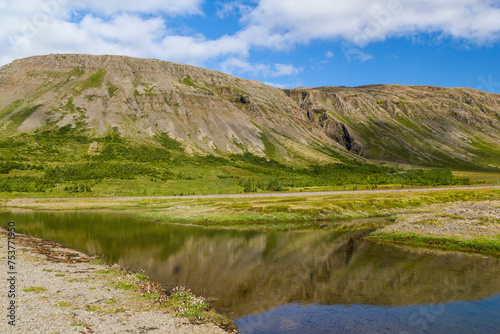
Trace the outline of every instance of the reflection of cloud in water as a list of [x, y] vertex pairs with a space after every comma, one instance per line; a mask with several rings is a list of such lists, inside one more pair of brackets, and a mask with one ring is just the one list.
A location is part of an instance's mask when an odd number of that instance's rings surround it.
[[[404, 250], [400, 248], [363, 240], [364, 231], [341, 232], [320, 230], [293, 232], [263, 232], [207, 229], [168, 225], [139, 221], [126, 215], [105, 213], [38, 213], [27, 214], [0, 214], [2, 221], [16, 220], [20, 232], [58, 241], [83, 251], [105, 254], [109, 260], [138, 271], [144, 269], [149, 276], [167, 286], [185, 285], [198, 294], [216, 299], [215, 307], [231, 311], [233, 319], [250, 314], [259, 314], [283, 305], [293, 303], [335, 305], [347, 305], [355, 303], [390, 306], [438, 303], [452, 300], [479, 299], [499, 293], [500, 261], [495, 258], [454, 253], [438, 253]], [[280, 325], [291, 328], [296, 325], [297, 319], [287, 319]]]

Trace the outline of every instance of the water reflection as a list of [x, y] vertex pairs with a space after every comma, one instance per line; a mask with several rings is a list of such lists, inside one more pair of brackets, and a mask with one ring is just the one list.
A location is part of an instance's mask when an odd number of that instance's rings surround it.
[[151, 278], [169, 287], [184, 285], [201, 295], [214, 298], [216, 308], [231, 311], [230, 316], [235, 319], [252, 314], [260, 314], [282, 305], [294, 303], [306, 304], [347, 305], [358, 303], [382, 306], [398, 306], [446, 302], [454, 300], [481, 299], [499, 293], [500, 261], [491, 257], [411, 251], [367, 241], [362, 238], [368, 231], [355, 231], [345, 232], [318, 230], [291, 232], [267, 232], [218, 230], [160, 224], [135, 219], [127, 214], [86, 212], [49, 213], [45, 212], [8, 212], [0, 214], [1, 224], [6, 225], [8, 221], [16, 221], [19, 232], [57, 241], [92, 254], [104, 254], [110, 261], [135, 270], [144, 269]]
[[477, 301], [458, 302], [402, 307], [394, 307], [368, 306], [359, 304], [349, 305], [333, 305], [335, 306], [289, 304], [259, 315], [252, 315], [235, 320], [241, 334], [273, 334], [277, 333], [298, 334], [337, 333], [342, 334], [351, 333], [395, 333], [402, 334], [425, 333], [437, 334], [450, 333], [477, 333], [486, 334], [499, 332], [500, 324], [499, 312], [500, 308], [500, 295]]

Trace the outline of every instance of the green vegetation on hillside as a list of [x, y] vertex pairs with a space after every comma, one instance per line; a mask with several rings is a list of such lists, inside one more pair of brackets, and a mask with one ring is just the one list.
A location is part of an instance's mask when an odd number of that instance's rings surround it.
[[0, 111], [0, 117], [3, 117], [11, 113], [19, 108], [24, 102], [25, 101], [20, 99], [13, 102], [9, 105]]
[[87, 89], [92, 88], [99, 88], [102, 86], [104, 78], [106, 74], [106, 69], [102, 69], [92, 74], [86, 79], [75, 86], [75, 90], [79, 93], [80, 93]]
[[69, 126], [14, 136], [0, 140], [0, 191], [20, 193], [49, 192], [53, 195], [73, 193], [99, 195], [176, 195], [294, 190], [308, 188], [354, 189], [358, 187], [375, 188], [382, 186], [425, 186], [469, 184], [469, 179], [453, 177], [451, 169], [407, 170], [352, 161], [343, 158], [343, 163], [310, 166], [306, 168], [293, 168], [276, 161], [248, 153], [230, 155], [226, 157], [188, 155], [179, 142], [164, 134], [155, 136], [150, 143], [135, 143], [123, 137], [114, 129], [102, 137], [91, 137], [88, 132]]
[[16, 112], [14, 115], [10, 116], [10, 119], [13, 124], [18, 126], [22, 124], [26, 119], [39, 109], [42, 105], [39, 104], [31, 107], [27, 107], [21, 110]]

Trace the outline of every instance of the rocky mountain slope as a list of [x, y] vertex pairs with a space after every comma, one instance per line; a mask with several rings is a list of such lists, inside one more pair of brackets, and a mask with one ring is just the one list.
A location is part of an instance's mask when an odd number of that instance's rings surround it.
[[350, 151], [371, 159], [402, 162], [426, 166], [447, 166], [466, 169], [481, 166], [486, 168], [500, 165], [500, 95], [464, 88], [447, 88], [427, 86], [374, 85], [353, 88], [339, 87], [301, 88], [285, 91], [305, 111], [308, 119], [321, 126], [327, 135], [343, 145]]
[[147, 142], [154, 134], [165, 133], [183, 144], [189, 153], [220, 155], [247, 152], [283, 161], [298, 160], [332, 162], [336, 159], [320, 151], [324, 148], [340, 147], [321, 130], [320, 126], [308, 120], [305, 112], [281, 90], [267, 86], [259, 82], [241, 79], [218, 72], [194, 67], [155, 60], [112, 56], [66, 55], [51, 55], [18, 60], [0, 69], [0, 120], [4, 133], [29, 132], [39, 128], [54, 128], [67, 126], [88, 129], [92, 136], [103, 136], [112, 128], [116, 128], [119, 133], [135, 142]]
[[[14, 61], [0, 69], [0, 127], [5, 137], [32, 132], [38, 129], [53, 130], [64, 127], [84, 130], [91, 137], [105, 136], [113, 128], [132, 144], [137, 143], [155, 145], [154, 136], [163, 133], [181, 142], [188, 153], [221, 155], [248, 152], [289, 164], [300, 165], [335, 162], [341, 156], [407, 163], [426, 166], [449, 166], [465, 169], [500, 167], [500, 96], [470, 89], [417, 86], [381, 85], [352, 88], [338, 87], [300, 88], [288, 90], [277, 89], [255, 81], [241, 79], [215, 71], [156, 60], [114, 56], [73, 55], [69, 54], [32, 57]], [[91, 142], [89, 150], [99, 153], [99, 145]]]

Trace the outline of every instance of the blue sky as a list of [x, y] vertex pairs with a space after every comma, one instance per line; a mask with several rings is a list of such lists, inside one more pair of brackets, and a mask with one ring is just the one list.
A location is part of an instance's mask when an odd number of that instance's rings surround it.
[[154, 58], [204, 67], [281, 87], [345, 85], [354, 86], [380, 83], [471, 87], [500, 94], [500, 2], [496, 0], [245, 0], [234, 1], [211, 0], [79, 0], [25, 0], [16, 2], [0, 0], [0, 66], [15, 59], [35, 55], [55, 53], [115, 54], [149, 58]]

